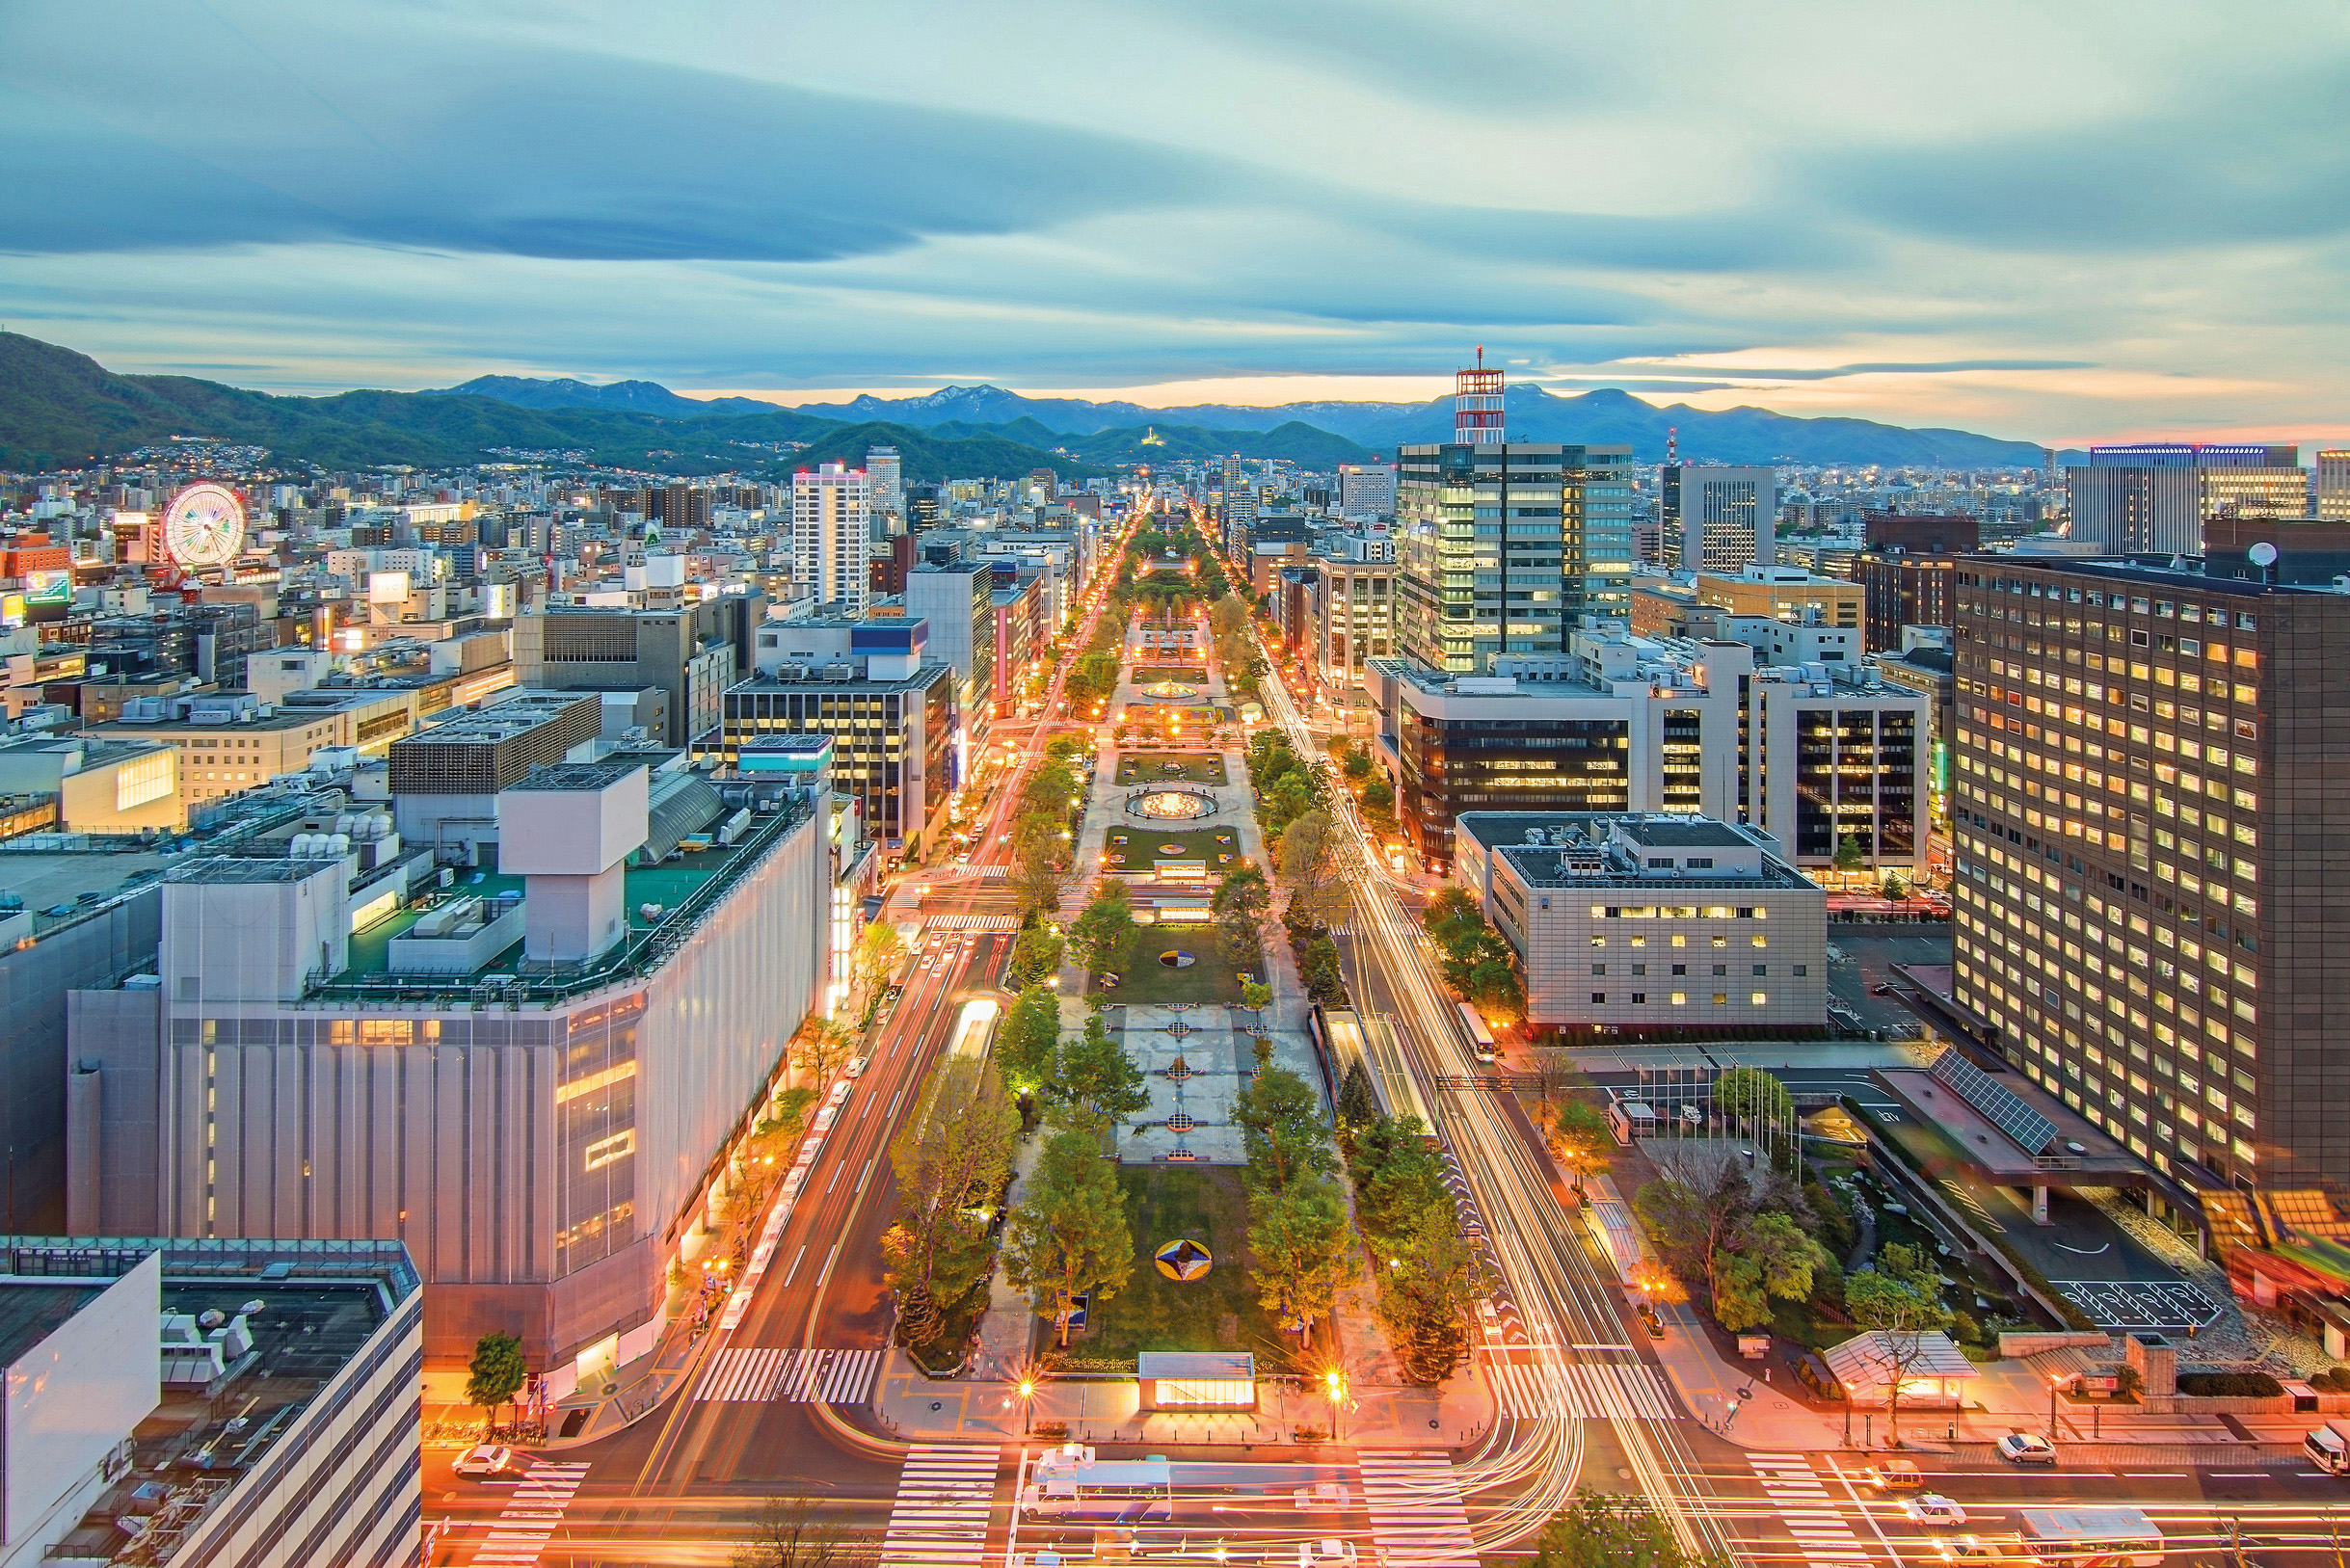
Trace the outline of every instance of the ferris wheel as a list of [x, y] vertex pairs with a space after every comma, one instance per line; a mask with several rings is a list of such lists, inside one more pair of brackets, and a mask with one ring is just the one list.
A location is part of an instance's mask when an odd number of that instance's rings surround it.
[[174, 495], [162, 518], [161, 535], [164, 549], [173, 563], [183, 570], [218, 569], [233, 561], [242, 549], [246, 533], [246, 512], [242, 501], [232, 489], [215, 482], [200, 482], [187, 486]]

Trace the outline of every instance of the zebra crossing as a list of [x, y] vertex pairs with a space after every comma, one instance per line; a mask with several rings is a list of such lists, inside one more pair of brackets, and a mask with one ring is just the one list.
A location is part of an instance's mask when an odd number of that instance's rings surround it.
[[984, 1554], [1001, 1456], [998, 1447], [917, 1446], [910, 1450], [901, 1473], [881, 1553], [881, 1561], [889, 1565], [911, 1564], [922, 1568], [979, 1568]]
[[540, 1461], [531, 1465], [516, 1484], [497, 1519], [492, 1521], [468, 1560], [485, 1568], [531, 1568], [540, 1562], [548, 1543], [560, 1527], [567, 1507], [586, 1476], [589, 1464]]
[[934, 931], [975, 932], [1006, 932], [1019, 930], [1019, 920], [1015, 917], [1003, 915], [949, 915], [935, 916], [924, 922], [924, 929]]
[[1004, 864], [971, 865], [965, 864], [944, 868], [941, 875], [949, 880], [1001, 878], [1009, 877], [1011, 868]]
[[1545, 1368], [1495, 1358], [1487, 1362], [1501, 1415], [1517, 1419], [1635, 1420], [1675, 1420], [1681, 1414], [1658, 1370], [1645, 1363], [1576, 1363], [1553, 1368], [1560, 1385], [1554, 1388]]
[[1810, 1568], [1868, 1568], [1875, 1558], [1834, 1503], [1822, 1477], [1803, 1454], [1751, 1452], [1748, 1455], [1768, 1499]]
[[1357, 1455], [1373, 1540], [1380, 1561], [1392, 1568], [1478, 1568], [1479, 1556], [1470, 1531], [1467, 1510], [1451, 1459], [1445, 1453], [1365, 1449]]
[[743, 1347], [720, 1350], [695, 1391], [696, 1399], [726, 1402], [863, 1403], [869, 1399], [884, 1353], [876, 1349]]

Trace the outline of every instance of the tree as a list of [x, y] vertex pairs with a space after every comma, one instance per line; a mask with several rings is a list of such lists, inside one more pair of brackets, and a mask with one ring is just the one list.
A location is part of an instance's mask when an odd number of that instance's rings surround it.
[[1838, 843], [1832, 859], [1832, 868], [1841, 874], [1856, 874], [1864, 870], [1868, 863], [1867, 851], [1857, 835], [1846, 835]]
[[993, 1050], [997, 1065], [1014, 1094], [1040, 1087], [1052, 1074], [1060, 1032], [1058, 997], [1042, 986], [1032, 984], [1023, 991], [1009, 1011]]
[[1791, 1093], [1777, 1077], [1759, 1068], [1741, 1066], [1723, 1070], [1714, 1080], [1712, 1096], [1714, 1103], [1751, 1130], [1754, 1127], [1782, 1128], [1794, 1120], [1794, 1104]]
[[1898, 902], [1909, 897], [1909, 888], [1906, 881], [1895, 871], [1887, 870], [1884, 874], [1880, 890], [1880, 896], [1888, 901]]
[[1328, 812], [1311, 809], [1288, 823], [1276, 844], [1275, 855], [1280, 881], [1289, 893], [1287, 920], [1292, 930], [1322, 930], [1335, 923], [1346, 908], [1348, 890], [1341, 873], [1337, 835]]
[[899, 1305], [899, 1335], [904, 1343], [924, 1343], [936, 1330], [938, 1302], [958, 1300], [984, 1272], [988, 1248], [988, 1223], [971, 1210], [995, 1199], [1010, 1171], [1020, 1118], [992, 1061], [948, 1055], [925, 1077], [916, 1107], [890, 1146], [890, 1156], [899, 1194], [899, 1217], [883, 1239], [887, 1274]]
[[1294, 1328], [1310, 1343], [1314, 1325], [1328, 1316], [1340, 1288], [1359, 1271], [1345, 1208], [1334, 1183], [1322, 1175], [1278, 1187], [1260, 1187], [1250, 1195], [1249, 1249], [1254, 1259], [1260, 1304], [1286, 1328]]
[[1441, 942], [1447, 940], [1448, 930], [1465, 925], [1472, 929], [1482, 928], [1484, 923], [1478, 902], [1464, 888], [1448, 886], [1435, 892], [1420, 916], [1425, 929]]
[[1373, 1123], [1378, 1114], [1376, 1096], [1363, 1060], [1359, 1056], [1350, 1061], [1341, 1085], [1336, 1105], [1338, 1119], [1342, 1129], [1358, 1129]]
[[1845, 1279], [1844, 1291], [1847, 1310], [1859, 1326], [1883, 1333], [1884, 1355], [1881, 1365], [1884, 1374], [1890, 1443], [1899, 1447], [1898, 1403], [1900, 1386], [1909, 1369], [1926, 1356], [1925, 1335], [1948, 1328], [1953, 1316], [1942, 1298], [1938, 1280], [1921, 1250], [1903, 1243], [1889, 1243], [1881, 1248], [1873, 1265]]
[[1616, 1147], [1613, 1129], [1604, 1111], [1585, 1099], [1568, 1099], [1558, 1106], [1548, 1129], [1557, 1152], [1580, 1176], [1605, 1172], [1612, 1163]]
[[1301, 976], [1311, 998], [1327, 1008], [1343, 1008], [1350, 1005], [1350, 998], [1345, 983], [1343, 969], [1335, 943], [1326, 936], [1316, 936], [1307, 945], [1301, 965]]
[[1570, 1505], [1551, 1519], [1536, 1541], [1530, 1568], [1711, 1568], [1714, 1559], [1695, 1557], [1684, 1549], [1668, 1523], [1653, 1512], [1645, 1502], [1632, 1497], [1600, 1493], [1587, 1488], [1579, 1491]]
[[1024, 914], [1040, 914], [1056, 911], [1069, 862], [1069, 837], [1058, 813], [1030, 810], [1014, 824], [1010, 887]]
[[489, 1426], [494, 1410], [513, 1399], [529, 1377], [519, 1336], [501, 1331], [491, 1331], [478, 1338], [468, 1368], [466, 1401], [484, 1410], [485, 1426]]
[[1236, 963], [1254, 963], [1261, 956], [1262, 935], [1270, 911], [1270, 889], [1262, 870], [1245, 867], [1227, 873], [1212, 897], [1212, 911], [1224, 942], [1226, 952]]
[[1302, 1076], [1288, 1068], [1267, 1065], [1232, 1099], [1230, 1115], [1242, 1129], [1251, 1183], [1278, 1190], [1304, 1177], [1324, 1175], [1336, 1169], [1318, 1095]]
[[1243, 979], [1241, 984], [1242, 1006], [1260, 1015], [1274, 1000], [1274, 993], [1270, 986], [1255, 981]]
[[1379, 1288], [1378, 1312], [1407, 1384], [1430, 1388], [1446, 1380], [1469, 1357], [1468, 1306], [1472, 1291], [1473, 1258], [1459, 1231], [1456, 1217], [1448, 1207], [1424, 1208], [1389, 1248], [1382, 1249], [1375, 1274]]
[[878, 1550], [867, 1535], [843, 1525], [823, 1520], [821, 1501], [814, 1498], [768, 1498], [752, 1528], [752, 1539], [736, 1548], [731, 1557], [732, 1568], [866, 1568], [878, 1562]]
[[1525, 1003], [1522, 985], [1514, 967], [1507, 958], [1490, 952], [1482, 952], [1468, 970], [1462, 988], [1465, 997], [1489, 1019], [1506, 1023], [1517, 1022], [1525, 1016]]
[[1118, 878], [1105, 878], [1089, 903], [1070, 924], [1069, 936], [1084, 968], [1093, 974], [1122, 971], [1127, 966], [1137, 932], [1127, 884]]
[[855, 948], [853, 963], [858, 979], [869, 990], [876, 990], [885, 984], [903, 963], [907, 955], [906, 944], [896, 926], [888, 920], [876, 919], [867, 923]]
[[1098, 1125], [1061, 1127], [1049, 1136], [1009, 1220], [1003, 1258], [1006, 1282], [1029, 1293], [1038, 1314], [1053, 1316], [1061, 1344], [1066, 1344], [1068, 1321], [1079, 1294], [1108, 1301], [1132, 1276], [1135, 1247], [1114, 1165], [1102, 1156]]
[[1754, 1260], [1733, 1252], [1721, 1256], [1715, 1270], [1711, 1303], [1714, 1316], [1723, 1329], [1735, 1334], [1770, 1322], [1771, 1312], [1761, 1269]]
[[813, 1021], [802, 1032], [794, 1054], [803, 1072], [819, 1083], [828, 1079], [852, 1052], [855, 1040], [838, 1021], [827, 1018]]
[[1392, 813], [1395, 798], [1394, 787], [1385, 778], [1375, 778], [1363, 786], [1361, 797], [1361, 803], [1368, 812], [1385, 817]]
[[1358, 745], [1349, 742], [1343, 751], [1341, 760], [1341, 769], [1349, 779], [1360, 780], [1369, 774], [1372, 765], [1370, 756]]
[[1066, 950], [1066, 940], [1044, 926], [1032, 926], [1020, 932], [1016, 940], [1008, 973], [1014, 986], [1022, 991], [1042, 983], [1058, 970]]
[[1353, 1167], [1358, 1215], [1366, 1232], [1375, 1237], [1407, 1233], [1422, 1212], [1440, 1211], [1451, 1221], [1455, 1206], [1444, 1184], [1442, 1161], [1416, 1115], [1400, 1118], [1379, 1116], [1367, 1123], [1355, 1135]]
[[1043, 1095], [1050, 1105], [1073, 1107], [1088, 1118], [1110, 1125], [1148, 1105], [1150, 1098], [1142, 1071], [1110, 1037], [1098, 1011], [1088, 1017], [1081, 1037], [1060, 1043], [1054, 1053], [1051, 1071], [1043, 1085]]
[[1664, 1176], [1640, 1187], [1633, 1206], [1657, 1246], [1684, 1276], [1702, 1276], [1712, 1296], [1720, 1290], [1720, 1263], [1754, 1208], [1745, 1175], [1730, 1161], [1718, 1168], [1711, 1183], [1702, 1187], [1672, 1176]]
[[1764, 1291], [1773, 1298], [1797, 1301], [1808, 1299], [1812, 1295], [1815, 1272], [1829, 1265], [1827, 1250], [1803, 1230], [1794, 1216], [1782, 1211], [1766, 1211], [1753, 1216], [1736, 1240], [1740, 1253], [1756, 1265]]

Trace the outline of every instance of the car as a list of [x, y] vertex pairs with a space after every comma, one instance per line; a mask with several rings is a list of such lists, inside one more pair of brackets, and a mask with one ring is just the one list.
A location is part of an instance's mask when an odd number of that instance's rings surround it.
[[1995, 1538], [1963, 1535], [1946, 1540], [1940, 1546], [1940, 1555], [1944, 1561], [1977, 1565], [1981, 1568], [2042, 1568], [2041, 1561], [2024, 1549], [2019, 1539], [2013, 1537]]
[[868, 1058], [865, 1056], [858, 1056], [850, 1059], [845, 1065], [843, 1071], [846, 1077], [852, 1079], [860, 1077], [868, 1065]]
[[79, 912], [77, 905], [67, 903], [62, 903], [42, 909], [40, 913], [46, 917], [59, 917], [74, 915]]
[[1867, 1471], [1865, 1475], [1869, 1483], [1883, 1491], [1914, 1491], [1922, 1488], [1923, 1476], [1914, 1462], [1904, 1460], [1889, 1460]]
[[1996, 1446], [1999, 1456], [2015, 1464], [2041, 1464], [2054, 1466], [2058, 1461], [2057, 1452], [2047, 1437], [2037, 1432], [2012, 1431], [1999, 1439]]
[[481, 1445], [469, 1449], [455, 1461], [453, 1468], [455, 1474], [461, 1476], [479, 1478], [500, 1475], [511, 1467], [515, 1454], [510, 1448], [502, 1446]]
[[1910, 1519], [1923, 1525], [1955, 1527], [1963, 1525], [1966, 1520], [1965, 1510], [1957, 1502], [1939, 1494], [1926, 1493], [1904, 1501], [1903, 1511]]

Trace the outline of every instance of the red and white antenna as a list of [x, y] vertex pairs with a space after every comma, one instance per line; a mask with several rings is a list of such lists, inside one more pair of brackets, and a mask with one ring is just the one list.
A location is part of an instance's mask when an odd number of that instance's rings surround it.
[[1504, 425], [1505, 372], [1499, 368], [1487, 369], [1482, 366], [1483, 345], [1477, 345], [1475, 367], [1456, 371], [1455, 443], [1469, 445], [1500, 444], [1505, 441]]
[[1669, 465], [1677, 465], [1677, 427], [1669, 425], [1666, 464]]

